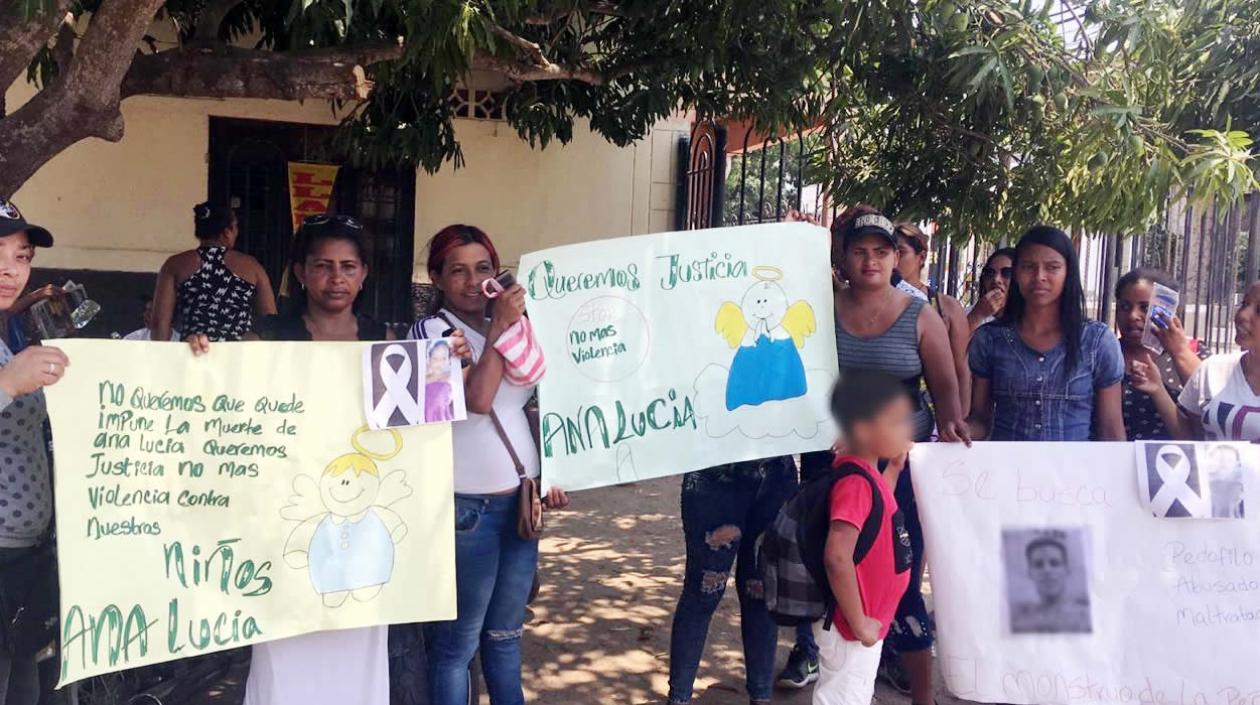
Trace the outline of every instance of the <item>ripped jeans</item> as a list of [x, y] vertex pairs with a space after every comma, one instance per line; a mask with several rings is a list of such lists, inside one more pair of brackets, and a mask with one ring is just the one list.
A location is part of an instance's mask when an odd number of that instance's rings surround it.
[[768, 700], [772, 693], [778, 628], [764, 605], [762, 577], [756, 566], [755, 545], [760, 534], [773, 522], [783, 504], [797, 491], [796, 468], [790, 456], [722, 466], [684, 475], [681, 504], [686, 554], [686, 565], [683, 588], [673, 619], [670, 650], [669, 703], [675, 705], [689, 704], [712, 616], [722, 599], [733, 565], [739, 598], [747, 693], [752, 700]]
[[525, 611], [538, 562], [538, 540], [526, 541], [517, 535], [518, 498], [514, 495], [455, 495], [455, 545], [457, 616], [455, 620], [425, 624], [432, 705], [466, 705], [469, 697], [469, 665], [480, 648], [482, 670], [492, 705], [524, 705], [521, 676], [521, 640]]

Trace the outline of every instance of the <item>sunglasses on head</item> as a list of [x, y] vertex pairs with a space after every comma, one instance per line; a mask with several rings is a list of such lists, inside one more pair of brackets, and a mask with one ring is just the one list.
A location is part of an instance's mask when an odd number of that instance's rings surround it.
[[982, 268], [982, 277], [992, 278], [1000, 276], [1003, 279], [1011, 279], [1013, 275], [1013, 267], [1005, 267], [998, 269], [988, 267]]
[[319, 214], [305, 217], [303, 220], [303, 226], [321, 226], [329, 224], [335, 224], [340, 225], [354, 229], [363, 229], [362, 223], [355, 218], [348, 215]]

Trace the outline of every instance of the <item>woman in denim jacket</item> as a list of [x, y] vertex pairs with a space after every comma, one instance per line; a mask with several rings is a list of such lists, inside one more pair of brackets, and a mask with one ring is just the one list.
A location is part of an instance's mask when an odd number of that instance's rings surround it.
[[1121, 403], [1124, 362], [1117, 338], [1104, 323], [1084, 319], [1084, 297], [1077, 255], [1067, 234], [1051, 226], [1036, 226], [1027, 232], [1016, 247], [1015, 274], [1001, 318], [976, 330], [968, 355], [973, 381], [970, 423], [973, 437], [1004, 441], [1126, 441]]

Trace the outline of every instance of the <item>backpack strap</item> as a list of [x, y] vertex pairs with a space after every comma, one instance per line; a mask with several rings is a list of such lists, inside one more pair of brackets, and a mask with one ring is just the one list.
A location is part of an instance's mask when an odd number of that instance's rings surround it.
[[852, 475], [860, 476], [866, 481], [871, 491], [872, 503], [871, 511], [860, 529], [859, 535], [855, 545], [853, 560], [855, 565], [860, 563], [869, 553], [873, 547], [882, 525], [885, 511], [883, 496], [874, 478], [866, 471], [853, 463], [844, 463], [837, 471], [833, 484], [843, 478]]

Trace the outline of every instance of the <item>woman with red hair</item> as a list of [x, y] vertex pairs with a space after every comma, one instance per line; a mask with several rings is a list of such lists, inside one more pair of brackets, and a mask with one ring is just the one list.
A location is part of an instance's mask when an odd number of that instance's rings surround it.
[[[538, 559], [538, 540], [521, 538], [517, 530], [520, 476], [538, 477], [541, 458], [524, 408], [534, 396], [534, 386], [516, 384], [506, 375], [505, 358], [494, 345], [520, 321], [525, 311], [525, 291], [515, 283], [496, 296], [490, 309], [481, 285], [500, 271], [498, 252], [485, 232], [470, 225], [451, 225], [438, 232], [429, 243], [427, 270], [440, 295], [436, 312], [414, 324], [409, 337], [432, 340], [461, 330], [473, 352], [473, 364], [465, 369], [467, 419], [453, 423], [457, 601], [457, 619], [425, 625], [433, 705], [465, 705], [469, 699], [469, 665], [479, 649], [488, 693], [493, 705], [523, 705], [520, 638]], [[566, 493], [554, 487], [544, 501], [552, 509], [568, 504]]]

